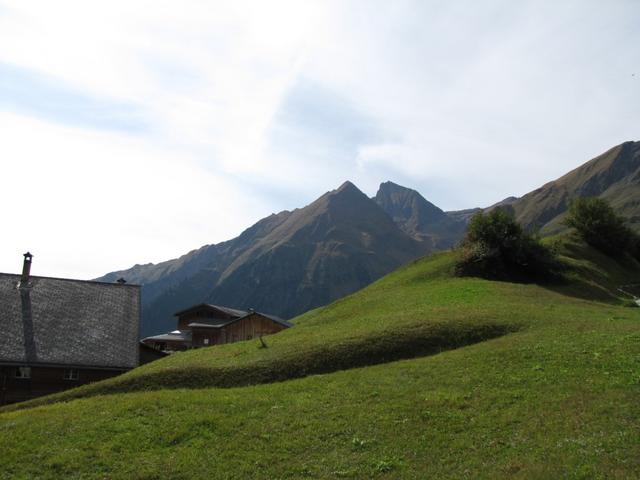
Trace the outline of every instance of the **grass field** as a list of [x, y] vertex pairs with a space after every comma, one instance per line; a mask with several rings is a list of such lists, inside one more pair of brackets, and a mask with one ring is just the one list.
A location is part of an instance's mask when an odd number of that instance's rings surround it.
[[266, 339], [270, 348], [260, 349], [255, 341], [180, 353], [105, 382], [0, 410], [0, 478], [419, 478], [640, 478], [640, 310], [620, 297], [616, 286], [640, 282], [640, 270], [634, 262], [618, 263], [569, 238], [551, 240], [569, 267], [566, 282], [548, 287], [452, 277], [454, 254], [444, 253], [412, 263], [356, 294], [295, 319], [296, 327]]

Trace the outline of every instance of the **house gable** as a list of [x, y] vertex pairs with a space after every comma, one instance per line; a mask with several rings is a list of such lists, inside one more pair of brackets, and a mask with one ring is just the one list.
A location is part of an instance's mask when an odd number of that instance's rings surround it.
[[289, 322], [280, 318], [251, 310], [245, 311], [209, 304], [200, 304], [176, 313], [178, 320], [177, 330], [164, 334], [147, 337], [141, 340], [145, 345], [162, 350], [175, 351], [247, 340], [275, 333], [292, 326]]
[[219, 326], [212, 326], [201, 324], [191, 324], [190, 327], [192, 334], [192, 346], [199, 347], [249, 340], [265, 335], [276, 333], [291, 326], [287, 321], [256, 312], [251, 312], [244, 316]]

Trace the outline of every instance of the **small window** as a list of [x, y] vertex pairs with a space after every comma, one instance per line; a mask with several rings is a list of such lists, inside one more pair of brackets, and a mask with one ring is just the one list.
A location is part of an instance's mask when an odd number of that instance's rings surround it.
[[30, 379], [31, 377], [31, 368], [29, 367], [24, 366], [22, 367], [17, 367], [15, 371], [15, 378], [26, 379]]
[[205, 345], [209, 345], [210, 340], [207, 338], [206, 337], [203, 341], [204, 346]]
[[79, 378], [79, 370], [77, 369], [65, 369], [63, 379], [66, 380], [78, 380]]

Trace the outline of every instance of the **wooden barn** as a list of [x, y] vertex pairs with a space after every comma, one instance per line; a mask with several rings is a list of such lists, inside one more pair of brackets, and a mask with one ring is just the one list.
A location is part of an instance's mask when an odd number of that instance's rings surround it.
[[248, 340], [275, 333], [292, 326], [290, 323], [277, 317], [252, 310], [244, 311], [216, 305], [206, 304], [200, 304], [174, 314], [178, 317], [177, 330], [164, 334], [143, 338], [142, 343], [162, 351], [176, 351]]
[[34, 276], [30, 275], [32, 256], [28, 252], [24, 257], [22, 275], [0, 273], [0, 327], [2, 334], [0, 345], [0, 404], [17, 402], [115, 376], [137, 366], [139, 362], [139, 346], [138, 339], [140, 308], [140, 287], [123, 283], [107, 283]]

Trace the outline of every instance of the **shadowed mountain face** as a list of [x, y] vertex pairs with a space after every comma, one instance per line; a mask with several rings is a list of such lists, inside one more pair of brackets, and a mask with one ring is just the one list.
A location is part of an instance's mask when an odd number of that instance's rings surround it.
[[416, 191], [396, 184], [392, 182], [383, 182], [380, 187], [374, 199], [379, 206], [392, 217], [394, 221], [404, 232], [413, 238], [426, 244], [432, 249], [445, 249], [453, 247], [463, 236], [469, 219], [476, 210], [468, 210], [460, 212], [445, 212], [428, 201]]
[[565, 228], [562, 224], [565, 212], [574, 198], [584, 196], [597, 196], [608, 200], [618, 213], [628, 218], [632, 227], [636, 230], [640, 229], [640, 142], [626, 142], [611, 149], [558, 179], [543, 186], [510, 203], [511, 208], [517, 220], [530, 229], [540, 229], [543, 234], [557, 233]]
[[392, 218], [405, 232], [412, 236], [422, 237], [427, 226], [436, 223], [442, 222], [447, 218], [445, 212], [429, 202], [416, 191], [411, 189], [400, 186], [392, 182], [388, 181], [381, 184], [377, 193], [374, 199]]
[[406, 235], [380, 207], [348, 181], [338, 189], [330, 192], [304, 208], [269, 216], [248, 229], [235, 239], [215, 245], [205, 246], [177, 259], [155, 265], [137, 265], [128, 270], [108, 274], [99, 280], [112, 281], [120, 277], [143, 285], [143, 313], [142, 336], [174, 328], [175, 322], [172, 313], [199, 302], [217, 303], [244, 309], [252, 308], [288, 318], [308, 310], [328, 303], [356, 291], [403, 264], [429, 251], [429, 246]]

